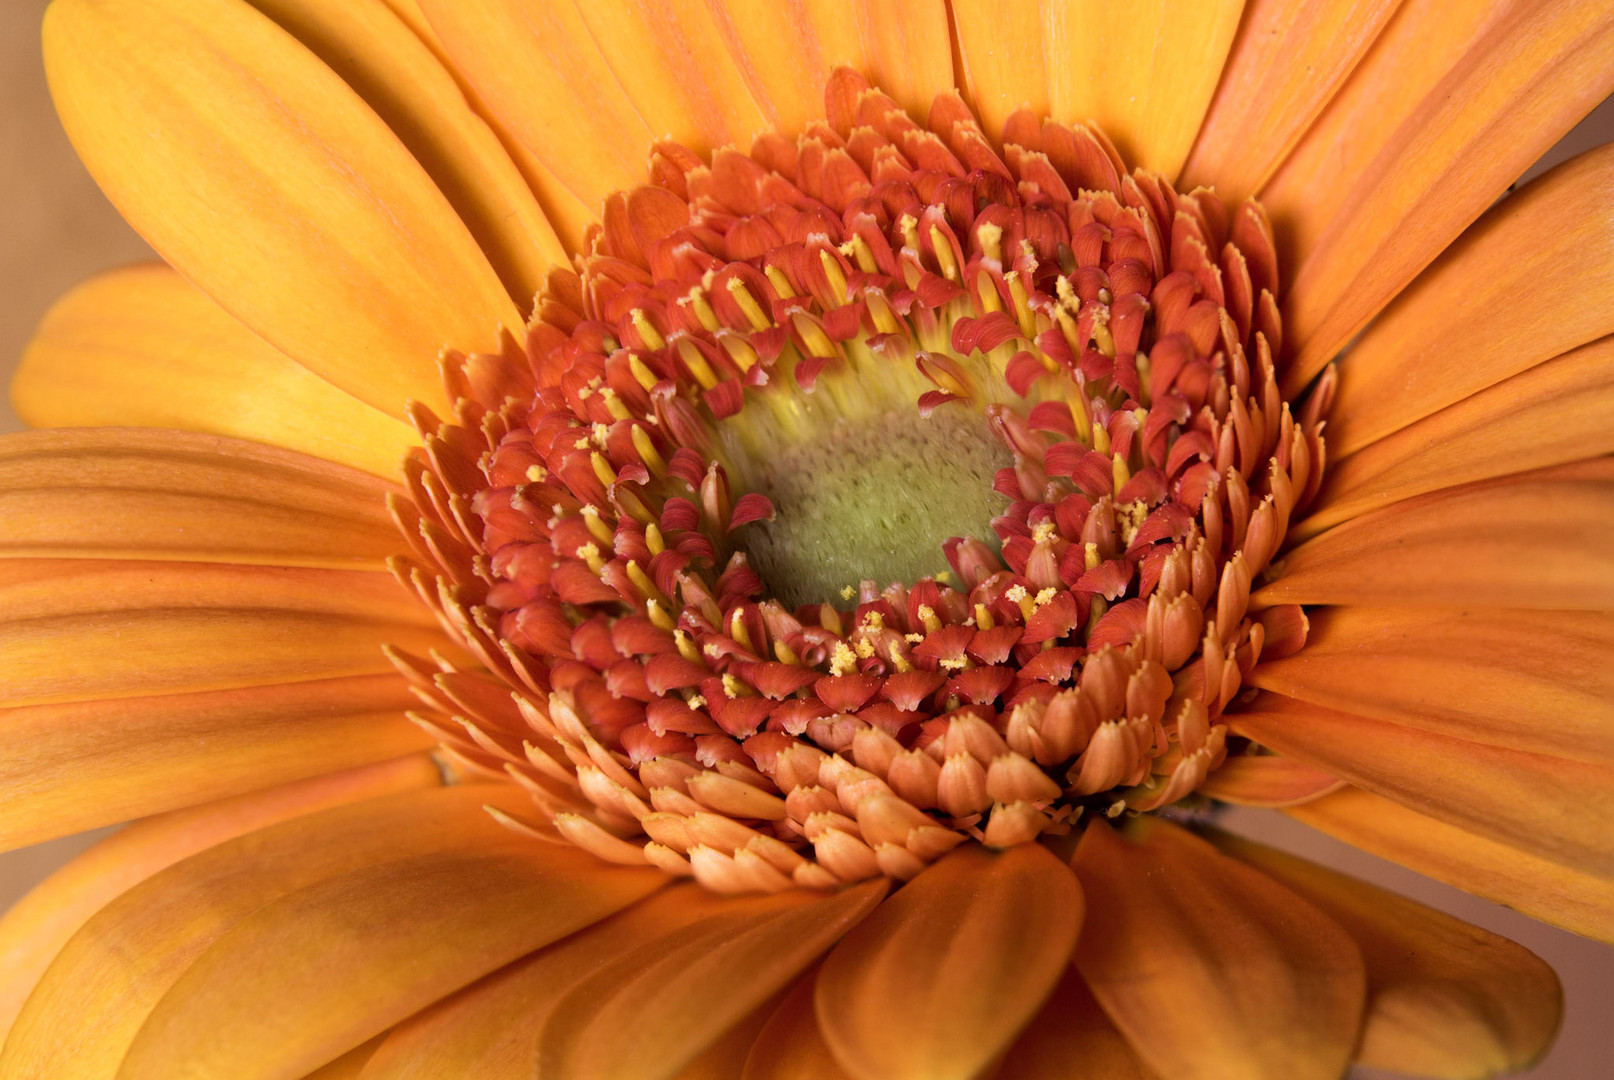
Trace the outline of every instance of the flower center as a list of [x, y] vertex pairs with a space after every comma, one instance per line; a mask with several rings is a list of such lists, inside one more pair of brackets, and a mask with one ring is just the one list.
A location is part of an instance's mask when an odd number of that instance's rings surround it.
[[422, 589], [517, 696], [521, 720], [469, 719], [461, 759], [523, 781], [561, 833], [608, 859], [652, 863], [731, 892], [909, 876], [959, 842], [1012, 845], [1066, 832], [1083, 812], [1151, 811], [1189, 796], [1236, 746], [1220, 722], [1264, 651], [1299, 648], [1306, 624], [1297, 608], [1250, 611], [1250, 591], [1320, 482], [1327, 379], [1296, 417], [1278, 394], [1277, 268], [1269, 225], [1254, 202], [1229, 211], [1207, 190], [1179, 194], [1155, 174], [1127, 172], [1102, 134], [1016, 116], [1000, 155], [955, 94], [938, 97], [926, 130], [848, 71], [829, 100], [856, 105], [794, 141], [765, 136], [748, 155], [721, 150], [709, 164], [676, 146], [657, 147], [650, 186], [611, 198], [581, 275], [555, 275], [521, 356], [471, 357], [449, 367], [461, 422], [428, 431], [432, 470], [415, 476], [425, 547], [452, 588]]
[[[961, 536], [995, 539], [990, 523], [1008, 504], [992, 487], [996, 471], [1013, 463], [1009, 451], [994, 439], [979, 415], [941, 410], [925, 418], [908, 402], [906, 407], [831, 420], [796, 441], [773, 431], [779, 425], [763, 422], [747, 433], [746, 447], [730, 458], [732, 473], [745, 489], [767, 494], [776, 511], [774, 520], [754, 523], [744, 534], [743, 547], [769, 594], [788, 608], [851, 599], [861, 581], [914, 582], [948, 572], [943, 542]], [[747, 410], [726, 423], [737, 424], [760, 410]], [[809, 402], [825, 397], [823, 384]]]

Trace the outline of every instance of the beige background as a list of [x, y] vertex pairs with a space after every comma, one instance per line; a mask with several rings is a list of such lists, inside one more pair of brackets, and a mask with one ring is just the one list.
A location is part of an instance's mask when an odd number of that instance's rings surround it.
[[[9, 373], [31, 329], [55, 297], [85, 276], [104, 268], [151, 257], [149, 250], [120, 220], [76, 160], [51, 110], [38, 51], [38, 22], [46, 0], [0, 1], [0, 371]], [[1350, 849], [1276, 816], [1239, 812], [1227, 819], [1236, 828], [1423, 900], [1527, 945], [1554, 965], [1564, 982], [1568, 998], [1564, 1035], [1547, 1059], [1528, 1075], [1536, 1080], [1586, 1080], [1611, 1074], [1614, 1041], [1614, 950], [1552, 929]], [[80, 836], [0, 856], [0, 910], [94, 838]], [[1606, 104], [1529, 174], [1614, 137], [1614, 109]], [[14, 430], [18, 424], [7, 403], [0, 410], [0, 431]]]

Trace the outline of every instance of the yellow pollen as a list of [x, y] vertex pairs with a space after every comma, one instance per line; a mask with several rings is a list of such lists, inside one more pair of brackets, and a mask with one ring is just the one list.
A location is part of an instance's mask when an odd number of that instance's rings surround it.
[[686, 698], [686, 705], [692, 709], [698, 709], [704, 707], [707, 703], [705, 697], [698, 693], [695, 693]]
[[924, 641], [926, 635], [919, 633], [909, 633], [904, 635], [904, 640], [913, 644], [918, 644]]
[[587, 528], [600, 544], [611, 546], [614, 538], [612, 531], [602, 519], [597, 508], [592, 505], [584, 505], [581, 514]]
[[845, 304], [847, 299], [847, 284], [845, 276], [838, 262], [828, 250], [820, 249], [819, 254], [820, 262], [830, 286], [831, 292], [836, 301], [837, 305]]
[[586, 435], [576, 440], [573, 445], [573, 449], [586, 450], [592, 446], [590, 440]]
[[793, 323], [800, 334], [811, 356], [825, 358], [833, 357], [837, 354], [834, 345], [822, 328], [810, 319], [800, 314], [792, 316]]
[[687, 632], [681, 629], [677, 629], [673, 633], [675, 644], [682, 656], [687, 660], [693, 663], [699, 663], [701, 659], [700, 654], [693, 640]]
[[678, 349], [680, 357], [703, 390], [709, 390], [716, 386], [719, 381], [704, 356], [688, 337], [679, 339]]
[[605, 400], [607, 408], [613, 418], [618, 420], [631, 419], [633, 415], [631, 411], [615, 392], [612, 388], [606, 387], [600, 391], [601, 397]]
[[777, 266], [769, 265], [764, 270], [765, 275], [773, 286], [781, 299], [788, 299], [793, 298], [797, 295], [793, 286], [787, 277]]
[[943, 658], [938, 661], [938, 665], [942, 668], [948, 670], [965, 670], [969, 665], [969, 661], [964, 657], [960, 656]]
[[721, 678], [724, 694], [731, 699], [747, 696], [753, 696], [751, 689], [731, 674], [725, 672]]
[[1002, 251], [1001, 246], [1002, 228], [990, 222], [984, 222], [977, 229], [977, 238], [986, 257], [1000, 263], [1002, 259]]
[[646, 347], [654, 351], [658, 351], [665, 347], [665, 340], [651, 323], [642, 309], [635, 308], [629, 313], [634, 326], [645, 343]]
[[934, 580], [940, 584], [951, 584], [951, 572], [948, 570], [942, 570], [934, 575]]
[[1039, 544], [1044, 543], [1054, 538], [1058, 532], [1057, 524], [1051, 520], [1045, 520], [1037, 524], [1032, 531], [1032, 538], [1034, 543]]
[[743, 372], [749, 372], [759, 361], [759, 356], [748, 340], [741, 335], [725, 330], [721, 330], [715, 335], [730, 357]]
[[692, 288], [685, 299], [688, 304], [695, 313], [697, 319], [705, 330], [712, 332], [718, 329], [720, 324], [702, 288], [698, 286]]
[[599, 575], [604, 564], [599, 547], [593, 543], [586, 543], [575, 550], [574, 555], [585, 562], [593, 573]]
[[647, 391], [653, 389], [658, 382], [657, 378], [642, 361], [637, 354], [629, 354], [628, 363], [630, 372], [642, 388]]
[[930, 238], [934, 248], [938, 264], [943, 276], [957, 283], [960, 279], [959, 269], [952, 248], [938, 226], [932, 226]]
[[1148, 515], [1148, 507], [1142, 500], [1137, 500], [1116, 506], [1118, 517], [1117, 524], [1121, 531], [1124, 542], [1130, 545], [1136, 534]]
[[643, 427], [635, 425], [632, 430], [632, 438], [635, 448], [643, 462], [653, 475], [659, 478], [665, 475], [666, 463], [656, 449], [648, 431]]
[[866, 639], [860, 637], [853, 645], [854, 650], [859, 658], [866, 659], [873, 658], [876, 654], [876, 650], [873, 644]]
[[739, 278], [732, 278], [725, 284], [731, 295], [751, 323], [753, 330], [763, 330], [773, 325], [772, 321]]
[[1084, 568], [1090, 570], [1095, 568], [1103, 561], [1097, 544], [1093, 542], [1087, 542], [1084, 546]]
[[[837, 641], [832, 651], [830, 661], [830, 675], [835, 676], [842, 676], [855, 671], [857, 658], [852, 648], [844, 641]], [[869, 656], [874, 652], [871, 646]]]
[[917, 230], [917, 219], [905, 212], [899, 217], [897, 225], [903, 237], [905, 247], [917, 252], [919, 247], [919, 240]]
[[1034, 608], [1039, 608], [1051, 602], [1057, 594], [1057, 590], [1051, 587], [1040, 590], [1033, 599]]
[[653, 625], [664, 631], [671, 631], [675, 629], [676, 623], [666, 609], [653, 599], [647, 601], [646, 606], [647, 616]]
[[840, 593], [843, 600], [851, 601], [855, 596], [857, 591], [852, 585], [842, 586]]
[[609, 428], [605, 423], [597, 422], [591, 426], [591, 437], [595, 445], [601, 449], [605, 449], [609, 434]]
[[543, 466], [535, 464], [528, 467], [525, 474], [526, 478], [533, 483], [542, 483], [548, 476], [548, 472]]
[[932, 608], [927, 605], [920, 605], [917, 612], [919, 618], [927, 633], [933, 633], [939, 630], [942, 625]]
[[877, 630], [884, 629], [885, 625], [883, 615], [877, 611], [871, 610], [866, 612], [861, 621], [860, 625], [866, 628]]

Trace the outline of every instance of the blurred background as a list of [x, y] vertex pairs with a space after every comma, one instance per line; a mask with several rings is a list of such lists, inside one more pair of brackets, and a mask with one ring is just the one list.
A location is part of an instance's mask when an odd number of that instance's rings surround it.
[[[52, 111], [39, 53], [38, 26], [47, 0], [5, 0], [0, 5], [0, 370], [8, 378], [32, 329], [52, 302], [75, 283], [102, 269], [156, 257], [120, 219], [77, 160]], [[1563, 981], [1567, 1002], [1563, 1035], [1545, 1060], [1526, 1075], [1535, 1080], [1583, 1080], [1614, 1075], [1614, 949], [1548, 927], [1332, 841], [1277, 814], [1235, 811], [1223, 821], [1236, 831], [1378, 883], [1528, 946], [1554, 966]], [[0, 855], [0, 911], [47, 874], [110, 830], [101, 831]], [[1614, 139], [1614, 104], [1605, 103], [1520, 180], [1527, 179], [1578, 153]], [[7, 400], [0, 404], [0, 431], [16, 431], [20, 426]], [[1359, 1080], [1391, 1075], [1360, 1069], [1351, 1075]]]

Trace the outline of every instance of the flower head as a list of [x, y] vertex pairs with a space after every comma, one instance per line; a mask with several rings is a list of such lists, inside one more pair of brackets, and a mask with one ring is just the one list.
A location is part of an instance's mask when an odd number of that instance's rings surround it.
[[1338, 1076], [1353, 1059], [1431, 1075], [1486, 1075], [1527, 1065], [1550, 1041], [1560, 1006], [1551, 969], [1511, 942], [1211, 827], [1212, 800], [1277, 807], [1356, 843], [1586, 933], [1610, 936], [1609, 616], [1606, 314], [1499, 305], [1569, 253], [1606, 262], [1602, 224], [1543, 241], [1542, 222], [1584, 220], [1614, 157], [1591, 153], [1479, 216], [1540, 148], [1609, 89], [1614, 23], [1594, 5], [1346, 9], [1281, 3], [1165, 6], [1158, 20], [1087, 4], [646, 8], [619, 4], [57, 0], [46, 49], [62, 119], [102, 186], [173, 266], [112, 274], [65, 299], [40, 330], [13, 393], [32, 422], [158, 426], [15, 436], [0, 448], [18, 506], [1, 533], [13, 625], [4, 700], [22, 756], [2, 766], [12, 842], [147, 814], [6, 917], [2, 1076], [423, 1075], [960, 1077], [1002, 1075]]

